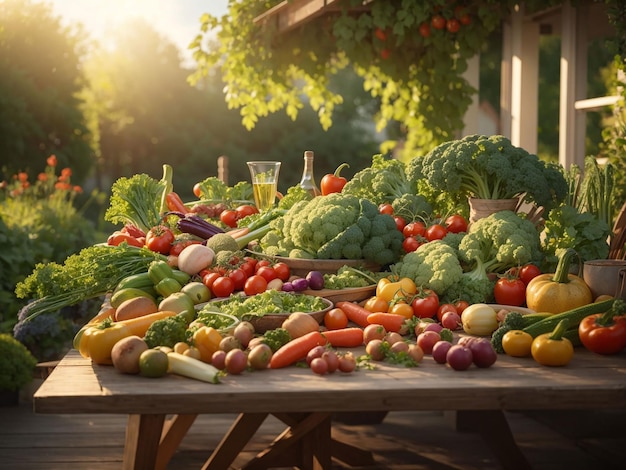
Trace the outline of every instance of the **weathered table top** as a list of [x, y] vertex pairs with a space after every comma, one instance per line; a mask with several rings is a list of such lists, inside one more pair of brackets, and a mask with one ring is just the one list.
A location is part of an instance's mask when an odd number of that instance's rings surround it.
[[510, 358], [501, 354], [493, 366], [487, 369], [471, 368], [465, 371], [456, 371], [436, 363], [427, 355], [419, 367], [412, 368], [376, 363], [374, 370], [361, 369], [347, 374], [338, 372], [322, 376], [314, 375], [309, 368], [293, 366], [285, 369], [249, 372], [222, 378], [221, 384], [209, 384], [173, 375], [155, 379], [120, 374], [113, 367], [93, 365], [73, 350], [66, 356], [34, 395], [34, 411], [40, 413], [197, 414], [214, 413], [377, 411], [408, 410], [485, 410], [626, 408], [626, 352], [613, 356], [597, 356], [577, 347], [573, 361], [567, 367], [547, 367], [539, 365], [531, 358]]

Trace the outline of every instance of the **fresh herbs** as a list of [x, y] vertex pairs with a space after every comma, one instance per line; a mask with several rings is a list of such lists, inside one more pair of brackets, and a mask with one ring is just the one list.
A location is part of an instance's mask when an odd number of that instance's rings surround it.
[[37, 264], [30, 275], [16, 286], [16, 295], [20, 298], [35, 298], [36, 300], [27, 305], [29, 319], [41, 314], [55, 311], [67, 306], [74, 305], [85, 300], [103, 295], [113, 290], [124, 277], [147, 271], [148, 265], [155, 259], [165, 259], [165, 257], [146, 248], [130, 247], [124, 243], [120, 246], [96, 245], [85, 248], [78, 253], [68, 257], [63, 264], [51, 262]]

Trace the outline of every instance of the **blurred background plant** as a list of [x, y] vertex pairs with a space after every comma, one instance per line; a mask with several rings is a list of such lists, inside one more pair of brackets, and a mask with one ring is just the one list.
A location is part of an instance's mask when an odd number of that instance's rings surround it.
[[[16, 284], [29, 275], [38, 263], [63, 262], [67, 257], [83, 248], [95, 244], [99, 236], [93, 223], [84, 216], [93, 203], [102, 204], [105, 195], [94, 190], [84, 204], [77, 208], [76, 197], [82, 194], [82, 188], [71, 183], [72, 170], [64, 167], [57, 175], [57, 158], [52, 154], [46, 160], [45, 170], [33, 178], [27, 172], [18, 172], [7, 181], [0, 182], [0, 240], [5, 248], [0, 254], [0, 332], [6, 333], [12, 330], [18, 319], [18, 311], [23, 307], [24, 301], [17, 298], [14, 292]], [[58, 336], [71, 339], [72, 334], [67, 322], [73, 323], [76, 314], [60, 313], [55, 318], [58, 324], [53, 327], [49, 325], [41, 334], [30, 333], [32, 345], [43, 340], [43, 333], [53, 336], [52, 341]], [[41, 351], [50, 349], [48, 345], [41, 345]], [[42, 352], [42, 356], [49, 356], [50, 352]]]

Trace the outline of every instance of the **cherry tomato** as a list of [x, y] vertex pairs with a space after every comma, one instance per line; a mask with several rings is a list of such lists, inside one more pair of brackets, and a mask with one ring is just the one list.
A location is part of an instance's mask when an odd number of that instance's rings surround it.
[[434, 318], [439, 308], [439, 298], [435, 291], [428, 289], [421, 289], [413, 299], [411, 305], [414, 315], [419, 318]]
[[289, 267], [286, 263], [282, 262], [276, 262], [272, 267], [276, 274], [276, 277], [285, 282], [290, 278], [291, 272]]
[[425, 22], [421, 24], [419, 28], [419, 32], [422, 37], [426, 38], [430, 36], [431, 32], [429, 23]]
[[520, 306], [524, 304], [526, 297], [526, 284], [520, 279], [506, 276], [498, 279], [494, 287], [494, 295], [496, 303], [505, 305]]
[[256, 206], [250, 205], [239, 205], [235, 210], [239, 219], [250, 215], [259, 213], [259, 212]]
[[270, 266], [261, 266], [260, 268], [256, 270], [256, 274], [261, 276], [265, 278], [267, 282], [269, 282], [277, 278], [277, 274], [275, 270]]
[[412, 318], [414, 315], [414, 311], [411, 304], [400, 302], [396, 303], [389, 308], [389, 313], [399, 314], [408, 319]]
[[447, 229], [443, 225], [439, 224], [433, 224], [426, 229], [424, 236], [428, 241], [439, 240], [445, 237], [447, 233]]
[[388, 203], [383, 203], [378, 206], [379, 213], [384, 214], [392, 215], [394, 214], [394, 210], [392, 205]]
[[456, 233], [467, 232], [468, 227], [468, 223], [466, 219], [462, 216], [458, 214], [453, 214], [455, 215], [451, 215], [445, 219], [444, 224], [448, 232]]
[[376, 28], [374, 32], [376, 37], [381, 41], [385, 41], [387, 38], [386, 32], [380, 28]]
[[405, 237], [414, 236], [418, 236], [423, 237], [426, 229], [424, 223], [417, 221], [407, 223], [402, 231]]
[[220, 221], [229, 227], [233, 228], [237, 227], [237, 221], [239, 217], [237, 211], [235, 210], [225, 210], [220, 213]]
[[431, 24], [433, 28], [440, 30], [444, 29], [446, 26], [446, 20], [442, 15], [438, 14], [431, 19]]
[[199, 244], [202, 242], [198, 240], [177, 240], [175, 239], [171, 246], [169, 253], [169, 255], [176, 256], [178, 256], [183, 249], [188, 246], [194, 244]]
[[249, 277], [255, 274], [255, 268], [253, 264], [247, 261], [245, 261], [238, 267], [245, 272], [247, 277]]
[[464, 310], [469, 306], [469, 302], [468, 302], [464, 300], [459, 300], [454, 303], [454, 304], [457, 310], [457, 312], [460, 316]]
[[216, 297], [229, 297], [234, 291], [234, 281], [230, 278], [226, 276], [218, 276], [214, 281], [212, 285], [212, 289], [213, 293]]
[[447, 312], [454, 312], [458, 313], [458, 312], [455, 305], [450, 303], [444, 303], [439, 305], [439, 307], [437, 311], [437, 319], [441, 322], [443, 315]]
[[423, 242], [419, 240], [414, 236], [409, 236], [403, 240], [402, 246], [405, 252], [408, 253], [415, 251], [418, 247], [422, 245]]
[[446, 21], [446, 28], [448, 32], [453, 33], [454, 33], [458, 32], [460, 28], [460, 24], [459, 20], [453, 18]]
[[266, 267], [271, 266], [271, 262], [269, 260], [265, 259], [257, 261], [257, 262], [255, 266], [255, 272], [259, 272], [258, 271], [260, 268], [265, 266]]
[[200, 183], [196, 183], [193, 187], [193, 193], [196, 197], [201, 198], [202, 194], [201, 184]]
[[213, 291], [212, 287], [214, 282], [217, 278], [221, 277], [220, 273], [216, 272], [210, 272], [202, 276], [202, 283], [212, 291]]
[[397, 228], [401, 233], [406, 225], [406, 222], [404, 218], [399, 216], [395, 216], [393, 217]]
[[346, 327], [348, 323], [348, 319], [345, 313], [339, 308], [333, 308], [325, 313], [323, 321], [325, 326], [330, 330], [341, 329]]
[[390, 57], [391, 53], [389, 49], [385, 49], [381, 50], [381, 57], [383, 60], [387, 60]]
[[470, 14], [463, 14], [459, 19], [460, 23], [464, 25], [470, 25], [472, 20]]
[[535, 277], [542, 273], [539, 267], [533, 264], [526, 264], [519, 269], [519, 278], [527, 285]]
[[170, 253], [171, 246], [175, 239], [175, 237], [172, 231], [168, 226], [160, 225], [150, 229], [146, 235], [146, 247], [153, 251], [166, 255]]
[[244, 270], [239, 268], [233, 270], [228, 273], [228, 277], [233, 280], [234, 286], [234, 290], [237, 291], [243, 290], [247, 277], [247, 276]]
[[247, 296], [258, 294], [265, 292], [267, 288], [268, 282], [263, 276], [259, 275], [252, 275], [246, 279], [244, 286], [244, 292]]
[[387, 312], [389, 308], [388, 302], [382, 298], [377, 296], [373, 296], [365, 301], [364, 308], [370, 312]]

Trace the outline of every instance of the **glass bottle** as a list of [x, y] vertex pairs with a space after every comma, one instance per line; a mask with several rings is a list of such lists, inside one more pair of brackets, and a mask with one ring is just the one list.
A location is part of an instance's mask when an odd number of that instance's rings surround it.
[[302, 177], [300, 183], [299, 183], [301, 187], [309, 191], [314, 196], [322, 195], [315, 181], [314, 173], [313, 169], [314, 155], [314, 151], [304, 151], [304, 167]]

